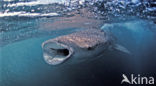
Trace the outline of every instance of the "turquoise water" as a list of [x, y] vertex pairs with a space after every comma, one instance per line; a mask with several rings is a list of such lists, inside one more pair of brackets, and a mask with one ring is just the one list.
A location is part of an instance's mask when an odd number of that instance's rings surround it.
[[[143, 73], [148, 74], [150, 73], [146, 71], [152, 70], [150, 74], [154, 74], [155, 69], [153, 69], [155, 66], [154, 62], [156, 61], [155, 54], [155, 43], [156, 43], [154, 30], [155, 32], [155, 24], [148, 21], [146, 21], [138, 19], [138, 20], [129, 21], [125, 22], [118, 23], [104, 24], [102, 28], [103, 29], [112, 32], [115, 37], [116, 37], [117, 43], [122, 45], [128, 49], [132, 54], [133, 55], [128, 55], [121, 52], [116, 52], [112, 51], [106, 52], [98, 59], [94, 61], [74, 64], [65, 64], [67, 63], [57, 66], [51, 66], [46, 63], [43, 58], [41, 44], [45, 41], [52, 38], [57, 37], [57, 35], [40, 36], [27, 39], [12, 43], [9, 44], [2, 47], [1, 48], [1, 57], [0, 55], [1, 63], [1, 86], [22, 86], [38, 86], [51, 85], [64, 86], [72, 84], [72, 86], [86, 85], [91, 84], [95, 84], [99, 83], [102, 84], [101, 81], [94, 81], [94, 82], [91, 80], [99, 80], [107, 78], [109, 79], [113, 79], [109, 77], [118, 77], [114, 79], [120, 78], [120, 73]], [[112, 74], [112, 70], [113, 71], [117, 73], [113, 73], [114, 76], [107, 76], [108, 74]], [[98, 71], [94, 71], [96, 67], [98, 67]], [[80, 83], [84, 80], [87, 81], [84, 83]], [[101, 78], [98, 77], [102, 74]], [[102, 76], [105, 77], [105, 78], [102, 78]], [[96, 74], [100, 73], [100, 75]], [[107, 83], [106, 81], [105, 84]]]
[[[104, 24], [102, 28], [104, 30], [112, 33], [116, 39], [116, 41], [117, 43], [122, 45], [126, 47], [131, 53], [130, 59], [133, 60], [128, 62], [132, 64], [133, 64], [134, 68], [135, 69], [139, 71], [148, 70], [144, 67], [149, 67], [146, 65], [153, 62], [149, 59], [153, 59], [153, 61], [155, 60], [155, 56], [154, 51], [155, 53], [155, 49], [156, 37], [156, 26], [153, 22], [145, 20], [141, 20], [136, 18], [136, 20], [128, 21], [119, 23], [109, 24]], [[153, 66], [155, 66], [154, 64]]]
[[[4, 66], [2, 68], [3, 71], [0, 73], [2, 73], [2, 77], [0, 78], [3, 80], [4, 86], [6, 83], [6, 86], [8, 82], [14, 83], [18, 80], [20, 82], [22, 82], [26, 80], [26, 82], [30, 80], [30, 82], [33, 77], [36, 78], [38, 78], [40, 75], [41, 73], [42, 76], [47, 74], [42, 74], [43, 73], [39, 71], [45, 70], [46, 72], [45, 68], [49, 67], [48, 66], [44, 61], [42, 57], [42, 54], [41, 43], [46, 40], [53, 37], [44, 37], [40, 38], [33, 38], [29, 39], [19, 42], [7, 45], [7, 46], [1, 48], [2, 51], [0, 52], [2, 53], [1, 56], [2, 65], [0, 66]], [[49, 70], [46, 71], [49, 71], [54, 71], [50, 68], [48, 68]], [[14, 78], [17, 77], [16, 79]], [[5, 57], [7, 58], [4, 58]]]
[[[70, 11], [79, 7], [84, 6], [79, 4], [76, 8], [75, 3], [65, 7], [61, 5], [53, 4], [46, 4], [49, 3], [53, 3], [47, 1], [41, 4], [30, 6], [28, 2], [35, 1], [33, 0], [26, 0], [24, 1], [19, 0], [15, 1], [0, 1], [0, 50], [0, 86], [106, 86], [110, 85], [115, 86], [119, 86], [122, 78], [121, 76], [123, 73], [128, 75], [133, 74], [139, 74], [147, 76], [151, 76], [156, 77], [156, 64], [155, 66], [156, 58], [156, 31], [155, 16], [153, 12], [155, 12], [154, 7], [151, 12], [147, 10], [153, 6], [147, 6], [148, 9], [144, 9], [144, 7], [138, 11], [140, 7], [146, 5], [146, 3], [141, 3], [141, 5], [137, 2], [133, 3], [131, 9], [129, 6], [129, 2], [124, 2], [124, 6], [128, 5], [127, 7], [123, 7], [123, 6], [119, 0], [118, 4], [114, 4], [117, 2], [104, 2], [106, 7], [105, 7], [99, 2], [94, 5], [92, 4], [96, 2], [92, 2], [88, 3], [95, 8], [94, 12], [102, 14], [105, 21], [103, 23], [101, 29], [113, 35], [115, 39], [115, 43], [119, 44], [123, 46], [129, 50], [132, 54], [126, 54], [122, 52], [109, 50], [104, 52], [99, 58], [93, 61], [87, 61], [80, 63], [72, 64], [68, 64], [67, 65], [68, 61], [63, 64], [57, 66], [53, 66], [49, 65], [44, 61], [43, 56], [41, 44], [45, 41], [59, 36], [69, 34], [81, 30], [86, 29], [74, 28], [65, 28], [58, 30], [54, 28], [50, 28], [50, 31], [43, 29], [48, 28], [42, 25], [46, 23], [53, 23], [54, 19], [64, 15]], [[15, 4], [20, 2], [25, 3], [29, 6], [21, 6], [9, 7], [8, 4]], [[9, 12], [20, 12], [23, 11], [30, 14], [26, 16], [23, 16], [23, 13], [8, 16]], [[58, 13], [60, 16], [53, 15], [48, 13]], [[32, 17], [33, 13], [41, 13], [34, 16]], [[130, 10], [124, 10], [128, 8]], [[49, 14], [45, 16], [43, 14]], [[66, 2], [65, 4], [70, 4]], [[111, 7], [113, 4], [113, 8]], [[7, 14], [6, 16], [5, 11]], [[60, 2], [60, 0], [57, 1]], [[130, 12], [130, 14], [127, 13]]]

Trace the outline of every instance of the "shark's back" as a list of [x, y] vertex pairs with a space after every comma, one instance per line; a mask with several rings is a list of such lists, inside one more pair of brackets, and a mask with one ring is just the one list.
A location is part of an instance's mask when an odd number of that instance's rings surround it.
[[99, 44], [103, 44], [107, 42], [108, 42], [109, 38], [105, 32], [99, 29], [87, 29], [89, 30], [80, 31], [76, 33], [71, 34], [69, 35], [61, 36], [53, 40], [55, 40], [63, 43], [70, 44], [75, 44], [75, 45], [80, 47], [82, 48], [86, 48], [93, 47]]

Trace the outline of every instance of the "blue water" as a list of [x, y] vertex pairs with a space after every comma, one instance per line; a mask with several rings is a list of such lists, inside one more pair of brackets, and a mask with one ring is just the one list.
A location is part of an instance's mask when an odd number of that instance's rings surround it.
[[[156, 77], [156, 45], [156, 25], [151, 18], [149, 19], [144, 18], [136, 16], [137, 17], [125, 17], [125, 15], [120, 15], [122, 19], [118, 17], [114, 17], [110, 16], [114, 19], [105, 21], [100, 29], [110, 33], [115, 37], [115, 43], [119, 44], [123, 46], [129, 50], [132, 54], [128, 54], [118, 51], [111, 51], [113, 50], [103, 52], [99, 59], [92, 61], [88, 61], [80, 63], [72, 64], [68, 64], [67, 65], [68, 61], [63, 64], [56, 66], [52, 66], [48, 64], [44, 61], [43, 56], [41, 44], [45, 41], [59, 36], [69, 34], [80, 30], [80, 28], [69, 28], [49, 31], [43, 30], [45, 28], [40, 26], [45, 23], [53, 22], [53, 17], [49, 16], [44, 17], [38, 16], [32, 17], [28, 16], [24, 16], [20, 17], [17, 15], [15, 16], [8, 16], [0, 17], [0, 86], [119, 86], [121, 82], [123, 73], [127, 75], [134, 74], [140, 74], [146, 76], [151, 76]], [[45, 13], [46, 6], [50, 7], [50, 5], [45, 5], [29, 6], [23, 6], [26, 8], [22, 10], [22, 6], [20, 7], [9, 8], [11, 12], [24, 10], [28, 12], [35, 8], [35, 13]], [[5, 12], [8, 8], [1, 5], [2, 4], [8, 4], [8, 2], [4, 2], [0, 4], [3, 8], [0, 8], [0, 12]], [[22, 1], [13, 1], [9, 3], [24, 2]], [[56, 11], [52, 10], [46, 11], [50, 13]], [[26, 0], [25, 2], [32, 1], [30, 0]], [[39, 11], [38, 8], [43, 8]]]
[[[138, 19], [138, 20], [129, 21], [125, 22], [118, 23], [104, 24], [102, 28], [102, 29], [107, 30], [108, 30], [113, 33], [114, 36], [116, 37], [117, 43], [122, 45], [128, 49], [132, 54], [133, 55], [127, 55], [118, 51], [104, 52], [104, 55], [100, 57], [102, 58], [96, 60], [92, 62], [87, 62], [76, 64], [64, 64], [57, 66], [51, 66], [45, 63], [44, 59], [43, 58], [41, 45], [44, 41], [57, 36], [57, 35], [53, 36], [53, 35], [35, 37], [12, 43], [9, 44], [2, 47], [1, 48], [1, 57], [0, 55], [1, 63], [1, 86], [45, 86], [43, 85], [48, 86], [54, 85], [59, 86], [65, 86], [70, 85], [74, 86], [96, 84], [103, 85], [103, 84], [107, 84], [110, 82], [97, 81], [100, 80], [112, 80], [120, 78], [116, 81], [120, 81], [121, 75], [123, 73], [129, 74], [134, 73], [154, 75], [155, 73], [155, 69], [156, 65], [154, 64], [156, 60], [155, 56], [155, 44], [156, 42], [155, 37], [155, 33], [154, 33], [156, 28], [153, 26], [156, 24], [149, 22], [151, 21], [146, 21]], [[98, 68], [98, 71], [95, 71], [95, 68]]]
[[[147, 64], [151, 63], [152, 66], [156, 66], [151, 62], [155, 60], [155, 56], [154, 51], [155, 53], [156, 33], [156, 26], [153, 22], [145, 20], [141, 20], [136, 18], [136, 20], [129, 21], [118, 23], [110, 24], [106, 24], [101, 28], [104, 30], [110, 32], [116, 37], [116, 41], [117, 43], [122, 45], [126, 47], [131, 53], [130, 59], [133, 60], [128, 63], [132, 63], [134, 67], [134, 69], [140, 71], [147, 70], [148, 68]], [[153, 59], [152, 61], [150, 60]], [[146, 68], [147, 66], [147, 69]]]

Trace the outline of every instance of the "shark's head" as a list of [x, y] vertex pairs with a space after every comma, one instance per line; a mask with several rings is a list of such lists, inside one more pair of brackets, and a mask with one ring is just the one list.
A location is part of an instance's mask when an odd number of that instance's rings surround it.
[[44, 59], [47, 63], [53, 65], [57, 65], [62, 63], [66, 60], [71, 57], [73, 53], [73, 49], [70, 47], [64, 44], [60, 43], [56, 41], [51, 41], [49, 42], [48, 40], [46, 43], [45, 41], [42, 45]]
[[90, 57], [94, 57], [93, 58], [104, 50], [106, 46], [105, 45], [107, 42], [107, 36], [106, 38], [105, 33], [100, 30], [89, 29], [91, 30], [87, 30], [81, 31], [67, 35], [63, 36], [56, 37], [56, 38], [48, 40], [44, 42], [43, 42], [42, 46], [43, 52], [43, 56], [44, 58], [47, 63], [52, 65], [56, 65], [60, 64], [64, 62], [70, 58], [71, 58], [71, 61], [67, 63], [75, 63], [85, 61], [89, 58], [89, 59], [93, 59]]

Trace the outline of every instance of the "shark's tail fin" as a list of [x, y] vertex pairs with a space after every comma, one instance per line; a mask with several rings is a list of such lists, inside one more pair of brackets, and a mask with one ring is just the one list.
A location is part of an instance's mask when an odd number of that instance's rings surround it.
[[114, 49], [119, 50], [117, 51], [121, 51], [128, 54], [132, 54], [131, 53], [129, 50], [122, 46], [118, 44], [115, 44]]

